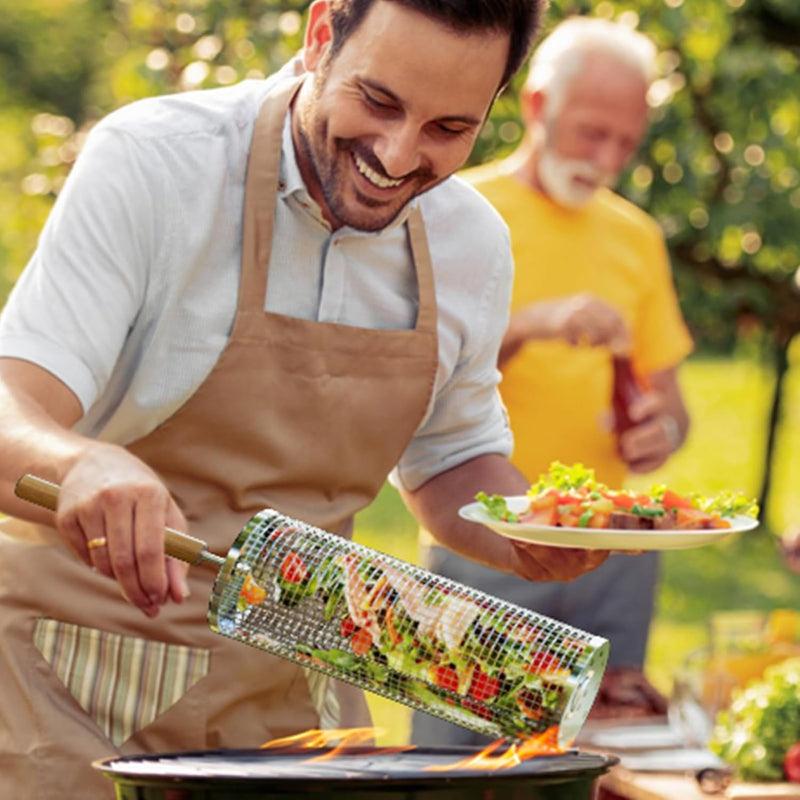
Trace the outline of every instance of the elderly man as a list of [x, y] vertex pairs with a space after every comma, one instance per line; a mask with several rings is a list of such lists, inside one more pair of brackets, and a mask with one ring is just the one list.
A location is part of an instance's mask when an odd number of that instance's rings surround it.
[[[678, 383], [678, 367], [693, 346], [677, 305], [664, 238], [654, 220], [610, 189], [633, 157], [648, 125], [647, 91], [655, 71], [655, 48], [645, 36], [622, 25], [600, 19], [577, 17], [561, 22], [535, 51], [520, 99], [526, 136], [510, 158], [478, 167], [463, 175], [496, 207], [510, 227], [516, 269], [510, 322], [498, 358], [503, 377], [500, 388], [516, 441], [512, 461], [533, 482], [556, 460], [569, 464], [579, 462], [594, 469], [598, 480], [620, 488], [628, 471], [646, 473], [661, 465], [684, 441], [689, 421]], [[653, 605], [658, 563], [656, 553], [612, 556], [601, 568], [568, 584], [531, 584], [468, 561], [433, 545], [428, 565], [435, 571], [611, 640], [608, 679], [598, 698], [596, 713], [603, 713], [602, 701], [617, 702], [617, 712], [637, 714], [663, 712], [663, 702], [641, 674]], [[636, 424], [617, 437], [610, 422], [613, 355], [628, 355], [647, 389], [630, 410]], [[417, 713], [412, 738], [417, 744], [472, 743], [475, 735]]]

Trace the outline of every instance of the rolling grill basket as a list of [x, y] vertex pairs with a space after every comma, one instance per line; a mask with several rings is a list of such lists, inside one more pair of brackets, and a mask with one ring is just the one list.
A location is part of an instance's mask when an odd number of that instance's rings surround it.
[[609, 656], [607, 640], [491, 596], [266, 508], [247, 523], [232, 545], [213, 586], [208, 619], [213, 631], [493, 738], [528, 739], [546, 732], [549, 743], [563, 749], [575, 739], [592, 706]]
[[[213, 631], [308, 667], [310, 676], [330, 676], [494, 738], [529, 739], [539, 736], [543, 747], [566, 748], [577, 736], [594, 701], [608, 660], [609, 643], [604, 639], [504, 601], [266, 508], [254, 516], [240, 532], [225, 558], [207, 551], [205, 542], [169, 528], [165, 530], [165, 553], [193, 564], [209, 563], [219, 567], [209, 603], [208, 620]], [[16, 483], [17, 496], [55, 511], [60, 486], [27, 474]]]
[[330, 750], [229, 750], [155, 754], [106, 758], [93, 764], [113, 781], [118, 800], [238, 800], [243, 797], [261, 800], [287, 800], [303, 795], [328, 800], [381, 800], [388, 798], [407, 800], [591, 800], [596, 796], [597, 779], [619, 761], [612, 756], [574, 751], [555, 756], [540, 756], [498, 771], [459, 769], [457, 762], [478, 752], [464, 748], [420, 748], [400, 753], [369, 748], [340, 749], [333, 759], [319, 761], [330, 756]]

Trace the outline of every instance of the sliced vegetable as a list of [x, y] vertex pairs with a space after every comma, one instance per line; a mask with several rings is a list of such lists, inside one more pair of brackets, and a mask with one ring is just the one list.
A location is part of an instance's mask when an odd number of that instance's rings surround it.
[[459, 678], [456, 670], [448, 666], [436, 666], [431, 669], [431, 680], [435, 686], [453, 692], [457, 692], [459, 685]]
[[692, 508], [692, 503], [691, 499], [678, 494], [670, 489], [666, 489], [661, 497], [661, 501], [664, 507], [670, 509], [688, 509]]
[[525, 668], [529, 672], [540, 674], [557, 671], [561, 669], [561, 664], [558, 658], [554, 655], [545, 651], [539, 651], [534, 654], [532, 659]]
[[353, 634], [351, 640], [351, 648], [356, 655], [363, 656], [369, 651], [373, 644], [370, 632], [364, 628], [358, 628]]
[[478, 666], [474, 671], [471, 680], [468, 691], [469, 696], [478, 701], [483, 702], [499, 695], [501, 684], [500, 680], [485, 673], [479, 667]]
[[248, 605], [257, 605], [263, 602], [266, 597], [266, 590], [259, 586], [249, 573], [244, 580], [240, 592], [240, 598]]
[[281, 574], [284, 580], [293, 584], [299, 584], [303, 582], [308, 575], [308, 569], [300, 556], [293, 552], [289, 552], [285, 556], [281, 565]]

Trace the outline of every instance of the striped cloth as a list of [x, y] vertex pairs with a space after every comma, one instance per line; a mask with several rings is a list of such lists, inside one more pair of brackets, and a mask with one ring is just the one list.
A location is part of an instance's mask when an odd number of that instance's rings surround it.
[[117, 748], [136, 731], [145, 727], [176, 702], [208, 672], [209, 652], [205, 649], [176, 645], [103, 631], [47, 618], [39, 618], [36, 623], [34, 642], [39, 651], [74, 698]]

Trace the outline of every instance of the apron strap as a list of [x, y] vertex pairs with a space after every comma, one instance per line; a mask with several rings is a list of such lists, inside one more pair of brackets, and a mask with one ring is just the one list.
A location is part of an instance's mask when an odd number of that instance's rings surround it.
[[416, 324], [416, 329], [422, 331], [436, 331], [437, 321], [437, 311], [435, 289], [435, 283], [429, 247], [421, 211], [415, 206], [410, 211], [406, 222], [413, 261], [415, 265], [418, 285], [419, 306]]
[[254, 130], [249, 155], [244, 200], [242, 257], [238, 309], [263, 312], [266, 293], [267, 273], [274, 229], [279, 176], [282, 131], [287, 109], [303, 80], [301, 76], [270, 92], [263, 102]]

